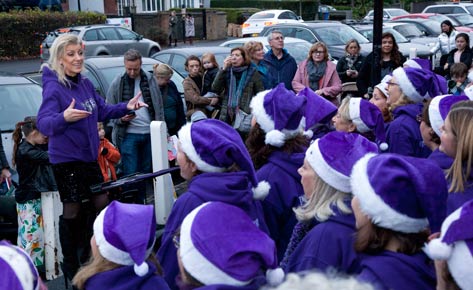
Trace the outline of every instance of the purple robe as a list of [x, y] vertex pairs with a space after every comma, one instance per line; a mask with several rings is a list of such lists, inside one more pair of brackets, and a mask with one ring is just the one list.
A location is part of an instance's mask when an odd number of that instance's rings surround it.
[[452, 192], [448, 194], [447, 199], [447, 216], [454, 212], [457, 209], [461, 207], [465, 203], [471, 200], [473, 200], [473, 172], [471, 172], [470, 176], [465, 183], [464, 190], [463, 192]]
[[257, 176], [260, 181], [264, 180], [269, 182], [271, 188], [268, 195], [262, 202], [264, 213], [265, 221], [269, 229], [270, 236], [275, 242], [277, 247], [278, 261], [282, 259], [290, 239], [293, 229], [297, 222], [297, 220], [292, 209], [301, 205], [300, 197], [304, 194], [302, 186], [300, 182], [301, 176], [296, 172], [303, 164], [306, 153], [297, 153], [289, 154], [279, 151], [275, 151], [270, 156], [268, 162], [257, 171]]
[[437, 149], [432, 152], [429, 156], [428, 159], [429, 159], [435, 162], [441, 168], [445, 170], [450, 168], [453, 162], [453, 160], [452, 158], [448, 156], [437, 148]]
[[340, 272], [351, 274], [359, 273], [359, 257], [354, 248], [354, 234], [356, 230], [354, 214], [342, 214], [337, 208], [332, 207], [334, 213], [329, 219], [314, 226], [301, 241], [290, 258], [285, 271], [288, 272], [298, 272], [307, 270], [316, 269], [323, 271], [329, 268], [333, 268]]
[[407, 156], [422, 158], [426, 158], [430, 155], [431, 151], [424, 143], [420, 132], [419, 123], [417, 120], [417, 116], [422, 113], [422, 103], [418, 104], [408, 104], [394, 109], [393, 113], [394, 119], [387, 128], [386, 135], [386, 140], [389, 146], [388, 151], [390, 153], [395, 153]]
[[418, 253], [414, 255], [409, 255], [388, 251], [383, 251], [376, 255], [369, 255], [363, 256], [361, 263], [362, 272], [357, 276], [359, 280], [372, 284], [376, 290], [409, 290], [407, 289], [424, 290], [429, 289], [434, 290], [436, 287], [436, 280], [434, 264], [423, 252]]
[[141, 289], [146, 290], [151, 289], [168, 290], [169, 288], [164, 279], [156, 274], [156, 267], [151, 263], [147, 262], [149, 269], [148, 273], [145, 276], [141, 277], [135, 274], [133, 266], [125, 266], [96, 274], [87, 280], [85, 286], [85, 290], [99, 290], [103, 289], [126, 290], [133, 289], [137, 290]]
[[250, 180], [247, 173], [240, 171], [241, 172], [218, 173], [203, 173], [193, 177], [188, 186], [188, 191], [179, 197], [173, 207], [170, 215], [167, 221], [162, 238], [162, 242], [157, 255], [159, 261], [164, 270], [164, 277], [171, 289], [178, 289], [174, 280], [179, 273], [179, 271], [176, 254], [176, 249], [173, 242], [173, 236], [179, 228], [184, 218], [194, 209], [206, 202], [213, 201], [219, 201], [234, 205], [245, 211], [260, 229], [267, 233], [269, 232], [264, 220], [263, 210], [260, 202], [253, 199], [253, 194], [251, 188]]

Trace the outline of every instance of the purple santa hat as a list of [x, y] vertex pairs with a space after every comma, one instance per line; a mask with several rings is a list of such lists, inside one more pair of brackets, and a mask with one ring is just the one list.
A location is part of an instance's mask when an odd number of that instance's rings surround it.
[[265, 143], [277, 147], [282, 147], [286, 140], [302, 133], [302, 125], [301, 121], [304, 115], [306, 102], [306, 98], [295, 94], [285, 88], [284, 83], [281, 83], [271, 90], [262, 91], [252, 98], [250, 105], [254, 118], [264, 132], [266, 132]]
[[255, 278], [259, 276], [262, 270], [266, 271], [266, 278], [271, 285], [281, 283], [284, 277], [284, 272], [278, 266], [275, 243], [269, 236], [258, 228], [244, 211], [235, 206], [220, 202], [207, 202], [196, 208], [186, 216], [181, 225], [179, 240], [179, 256], [183, 266], [190, 275], [205, 285], [221, 284], [235, 286], [242, 286], [250, 284]]
[[335, 131], [327, 134], [323, 137], [314, 141], [306, 152], [306, 159], [318, 176], [328, 184], [339, 191], [348, 193], [352, 190], [350, 184], [350, 175], [352, 168], [356, 161], [368, 153], [377, 153], [378, 149], [376, 145], [364, 137], [359, 134]]
[[28, 254], [24, 250], [5, 241], [0, 241], [0, 281], [1, 289], [16, 290], [39, 290], [41, 283], [37, 270]]
[[424, 249], [425, 253], [432, 259], [437, 260], [446, 260], [451, 274], [458, 285], [462, 289], [473, 289], [473, 205], [473, 201], [469, 201], [461, 207], [448, 216], [442, 224], [440, 237], [429, 242]]
[[441, 133], [440, 129], [444, 124], [446, 118], [452, 106], [456, 103], [462, 101], [466, 101], [470, 99], [466, 96], [462, 95], [461, 96], [447, 95], [442, 95], [436, 97], [432, 99], [429, 105], [429, 116], [431, 127], [440, 138]]
[[413, 59], [409, 59], [404, 62], [403, 66], [405, 67], [405, 66], [414, 68], [421, 69], [428, 71], [432, 71], [432, 64], [429, 59], [414, 58]]
[[438, 81], [433, 72], [411, 67], [407, 68], [399, 67], [393, 71], [393, 75], [397, 80], [400, 87], [405, 96], [416, 103], [421, 103], [425, 99], [429, 99], [434, 97], [440, 94], [440, 85]]
[[378, 155], [368, 154], [362, 158], [355, 164], [351, 177], [352, 194], [359, 199], [361, 211], [367, 215], [374, 224], [380, 227], [403, 233], [415, 233], [420, 232], [430, 227], [432, 232], [438, 231], [445, 216], [447, 195], [448, 191], [444, 173], [434, 162], [429, 160], [387, 153]]
[[304, 96], [307, 101], [305, 108], [304, 117], [304, 123], [305, 130], [304, 135], [310, 138], [314, 137], [312, 129], [316, 124], [325, 123], [330, 120], [337, 112], [337, 107], [331, 102], [327, 100], [323, 97], [317, 94], [312, 90], [310, 88], [306, 87], [297, 94], [300, 96]]
[[97, 217], [93, 226], [96, 244], [101, 255], [106, 259], [117, 264], [126, 266], [133, 265], [136, 275], [140, 276], [144, 276], [149, 272], [149, 267], [146, 260], [151, 253], [156, 239], [155, 235], [156, 229], [156, 224], [154, 212], [154, 207], [150, 205], [128, 204], [112, 201]]
[[200, 171], [209, 173], [224, 172], [234, 164], [238, 165], [241, 171], [247, 172], [253, 188], [253, 197], [256, 199], [264, 199], [269, 192], [270, 186], [268, 182], [264, 181], [258, 182], [255, 170], [249, 154], [240, 136], [236, 130], [224, 122], [214, 119], [206, 119], [195, 123], [188, 123], [181, 128], [178, 133], [181, 149]]
[[382, 114], [378, 107], [366, 100], [359, 98], [350, 98], [349, 105], [349, 112], [350, 118], [356, 127], [358, 132], [363, 133], [373, 131], [379, 144], [380, 150], [384, 151], [388, 149], [388, 145], [386, 142], [386, 136], [384, 124], [384, 119]]

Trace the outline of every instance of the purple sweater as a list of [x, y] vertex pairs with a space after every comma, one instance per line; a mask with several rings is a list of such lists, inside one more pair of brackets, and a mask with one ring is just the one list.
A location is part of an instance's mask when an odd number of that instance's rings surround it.
[[437, 149], [432, 152], [429, 156], [428, 159], [429, 159], [435, 162], [441, 168], [444, 170], [449, 169], [451, 166], [453, 162], [453, 159], [442, 152], [437, 148]]
[[173, 207], [162, 236], [162, 243], [157, 255], [160, 263], [164, 271], [164, 277], [171, 289], [177, 289], [175, 279], [179, 272], [176, 255], [176, 249], [172, 240], [174, 235], [179, 228], [184, 218], [194, 209], [206, 202], [213, 201], [219, 201], [234, 205], [245, 211], [264, 232], [269, 233], [268, 229], [265, 223], [262, 207], [259, 201], [254, 201], [251, 189], [250, 181], [246, 172], [231, 172], [229, 173], [203, 173], [193, 177], [188, 186], [188, 191], [179, 197]]
[[447, 201], [447, 216], [454, 212], [457, 209], [461, 207], [465, 203], [471, 200], [473, 200], [473, 171], [465, 183], [464, 190], [463, 192], [452, 192], [448, 194]]
[[271, 187], [269, 194], [262, 202], [264, 213], [265, 221], [269, 229], [270, 236], [275, 242], [277, 247], [278, 259], [280, 262], [283, 257], [290, 239], [293, 229], [297, 222], [297, 220], [292, 209], [301, 205], [300, 198], [304, 193], [300, 180], [300, 175], [296, 172], [303, 164], [305, 153], [295, 153], [290, 155], [279, 151], [274, 151], [270, 156], [268, 162], [258, 170], [257, 174], [258, 180], [264, 180], [268, 181]]
[[[43, 100], [38, 113], [37, 124], [39, 130], [45, 135], [49, 137], [49, 154], [51, 163], [54, 164], [74, 161], [93, 162], [97, 160], [99, 144], [99, 140], [97, 126], [97, 122], [115, 118], [119, 118], [125, 115], [127, 111], [125, 103], [114, 105], [106, 105], [103, 98], [96, 92], [91, 82], [79, 74], [77, 84], [69, 81], [70, 87], [62, 85], [59, 81], [55, 72], [45, 67], [43, 70]], [[74, 108], [91, 112], [90, 116], [75, 122], [66, 122], [64, 118], [64, 112], [71, 103], [74, 98], [76, 102]]]
[[142, 277], [137, 276], [134, 271], [133, 266], [125, 266], [104, 272], [99, 273], [89, 278], [85, 285], [85, 290], [100, 290], [104, 289], [125, 290], [133, 289], [138, 290], [146, 290], [150, 289], [169, 290], [168, 286], [162, 277], [155, 274], [156, 267], [150, 263], [147, 262], [149, 267], [148, 273]]
[[411, 256], [399, 253], [388, 251], [384, 251], [374, 256], [368, 255], [364, 256], [361, 262], [362, 271], [357, 277], [362, 281], [372, 284], [376, 290], [405, 290], [409, 289], [422, 290], [432, 290], [436, 288], [436, 280], [434, 264], [425, 254], [421, 252]]
[[351, 274], [359, 273], [359, 257], [354, 248], [354, 234], [356, 230], [355, 223], [355, 219], [353, 214], [341, 214], [338, 209], [333, 208], [334, 214], [329, 219], [314, 226], [301, 241], [290, 258], [285, 271], [288, 272], [299, 272], [307, 270], [316, 269], [324, 271], [329, 268], [333, 268], [340, 272]]

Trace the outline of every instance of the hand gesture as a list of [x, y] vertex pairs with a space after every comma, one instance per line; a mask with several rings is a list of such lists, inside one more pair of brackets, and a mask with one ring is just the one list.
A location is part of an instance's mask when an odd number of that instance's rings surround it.
[[130, 110], [136, 110], [142, 107], [148, 107], [148, 105], [140, 101], [139, 100], [140, 97], [142, 93], [141, 94], [141, 90], [136, 96], [131, 99], [130, 100], [127, 104], [127, 109]]
[[230, 68], [232, 64], [231, 60], [232, 58], [231, 56], [227, 56], [224, 60], [223, 69], [225, 70], [229, 68], [229, 66]]
[[[0, 177], [0, 183], [1, 183], [6, 180], [10, 185], [11, 183], [11, 173], [9, 169], [5, 168], [3, 169], [2, 169]], [[1, 143], [1, 139], [0, 141]]]
[[211, 100], [210, 105], [213, 106], [217, 105], [219, 101], [219, 98], [217, 97], [215, 98], [211, 98]]
[[87, 111], [84, 110], [74, 109], [75, 103], [76, 102], [74, 98], [70, 104], [67, 109], [63, 112], [64, 118], [66, 122], [75, 122], [85, 118], [91, 115], [91, 113]]

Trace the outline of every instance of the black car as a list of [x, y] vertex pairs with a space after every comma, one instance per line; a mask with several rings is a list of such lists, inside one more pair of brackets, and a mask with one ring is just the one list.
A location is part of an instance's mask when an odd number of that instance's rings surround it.
[[188, 73], [185, 69], [185, 61], [190, 55], [194, 55], [201, 59], [202, 55], [207, 52], [212, 53], [215, 55], [217, 63], [221, 66], [223, 66], [223, 62], [226, 57], [230, 55], [231, 49], [227, 47], [213, 46], [204, 46], [200, 47], [196, 47], [176, 48], [167, 49], [159, 52], [150, 57], [153, 58], [169, 65], [179, 72], [182, 76], [186, 77]]

